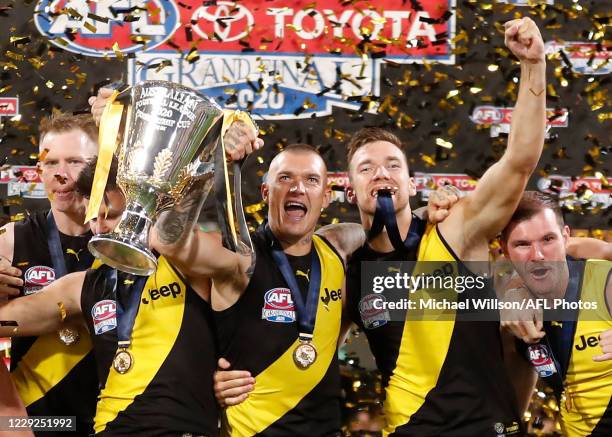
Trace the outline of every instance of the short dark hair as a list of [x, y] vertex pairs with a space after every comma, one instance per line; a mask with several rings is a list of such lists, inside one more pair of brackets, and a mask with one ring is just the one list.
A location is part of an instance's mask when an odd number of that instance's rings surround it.
[[346, 146], [348, 151], [347, 160], [349, 165], [354, 155], [359, 148], [369, 143], [377, 141], [385, 141], [395, 145], [405, 154], [404, 146], [400, 139], [394, 134], [381, 128], [375, 127], [367, 127], [359, 130], [352, 136]]
[[[75, 184], [75, 189], [79, 194], [88, 199], [91, 195], [96, 167], [97, 165], [97, 157], [95, 157], [89, 161], [84, 169], [80, 172]], [[119, 188], [117, 181], [118, 162], [117, 158], [113, 156], [109, 172], [105, 191], [115, 190]]]
[[321, 156], [319, 152], [316, 148], [311, 145], [304, 143], [294, 143], [285, 147], [280, 153], [291, 152], [304, 152], [308, 153], [309, 152]]
[[553, 197], [547, 194], [537, 191], [525, 191], [522, 196], [520, 201], [509, 222], [502, 232], [502, 237], [503, 241], [507, 241], [508, 234], [511, 226], [529, 219], [544, 209], [549, 209], [553, 211], [560, 227], [563, 227], [565, 224], [561, 209], [557, 200]]
[[73, 114], [59, 112], [55, 112], [50, 116], [42, 118], [39, 125], [39, 133], [40, 141], [42, 142], [43, 137], [50, 132], [68, 132], [72, 130], [79, 129], [86, 133], [91, 140], [97, 144], [98, 140], [98, 128], [95, 123], [93, 116], [89, 113], [85, 113], [73, 115]]

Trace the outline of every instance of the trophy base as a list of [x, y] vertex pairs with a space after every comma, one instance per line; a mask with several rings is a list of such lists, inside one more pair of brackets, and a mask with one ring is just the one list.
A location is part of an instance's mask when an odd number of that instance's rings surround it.
[[122, 241], [112, 234], [104, 234], [92, 237], [88, 244], [89, 251], [97, 258], [104, 263], [121, 271], [141, 276], [148, 276], [154, 273], [157, 268], [157, 260], [150, 250], [144, 247], [136, 247], [133, 242]]

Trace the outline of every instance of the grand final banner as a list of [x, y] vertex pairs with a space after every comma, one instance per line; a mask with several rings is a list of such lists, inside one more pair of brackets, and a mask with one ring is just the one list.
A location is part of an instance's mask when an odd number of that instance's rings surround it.
[[[383, 5], [375, 6], [371, 3], [327, 0], [319, 1], [275, 1], [249, 0], [240, 2], [191, 0], [179, 1], [83, 1], [40, 1], [35, 20], [38, 29], [60, 48], [89, 56], [129, 56], [127, 78], [130, 84], [149, 79], [160, 79], [178, 82], [199, 90], [228, 108], [248, 110], [269, 120], [279, 120], [331, 115], [333, 106], [359, 110], [365, 96], [380, 96], [381, 62], [404, 64], [425, 62], [454, 63], [451, 42], [455, 27], [454, 1], [434, 0], [415, 2], [385, 1]], [[72, 38], [65, 38], [68, 30]]]

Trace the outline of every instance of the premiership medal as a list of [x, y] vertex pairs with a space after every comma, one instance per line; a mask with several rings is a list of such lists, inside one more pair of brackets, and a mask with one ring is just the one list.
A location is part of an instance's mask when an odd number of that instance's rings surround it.
[[296, 312], [298, 325], [299, 343], [293, 351], [293, 360], [296, 366], [301, 370], [305, 370], [314, 364], [317, 358], [317, 350], [312, 342], [316, 318], [321, 284], [321, 264], [315, 247], [311, 248], [312, 259], [310, 276], [308, 279], [309, 284], [305, 303], [294, 273], [282, 248], [269, 228], [267, 226], [266, 231], [272, 242], [272, 255], [282, 275], [290, 289]]
[[133, 357], [127, 349], [123, 348], [118, 350], [113, 360], [113, 368], [120, 374], [124, 374], [128, 372], [131, 368], [133, 364]]
[[62, 343], [68, 346], [76, 344], [79, 341], [80, 337], [78, 330], [70, 328], [64, 328], [58, 331], [58, 337]]
[[293, 355], [293, 359], [297, 367], [302, 370], [305, 370], [313, 364], [316, 360], [317, 356], [317, 352], [315, 346], [309, 341], [304, 341], [300, 340], [300, 344], [294, 349]]

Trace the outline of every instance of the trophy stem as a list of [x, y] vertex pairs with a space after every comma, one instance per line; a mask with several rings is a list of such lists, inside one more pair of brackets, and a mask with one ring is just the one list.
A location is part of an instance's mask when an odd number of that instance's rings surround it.
[[142, 276], [148, 276], [156, 270], [158, 260], [148, 248], [149, 233], [152, 222], [148, 217], [144, 208], [138, 202], [132, 201], [127, 206], [118, 225], [112, 233], [94, 236], [90, 241], [88, 247], [91, 253], [107, 265], [122, 271]]

